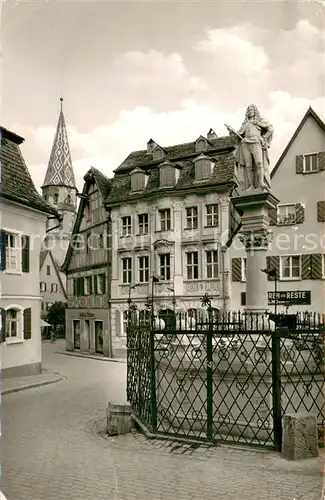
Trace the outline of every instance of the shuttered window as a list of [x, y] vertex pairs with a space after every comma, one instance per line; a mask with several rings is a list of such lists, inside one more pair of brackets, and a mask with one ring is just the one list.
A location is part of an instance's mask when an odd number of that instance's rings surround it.
[[24, 339], [26, 340], [31, 338], [32, 334], [32, 319], [31, 308], [28, 308], [24, 310], [23, 315], [24, 318], [23, 323]]

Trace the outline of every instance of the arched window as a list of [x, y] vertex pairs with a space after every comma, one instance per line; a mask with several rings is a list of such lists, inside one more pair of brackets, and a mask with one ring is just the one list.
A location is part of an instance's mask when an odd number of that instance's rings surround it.
[[5, 333], [6, 341], [11, 342], [9, 341], [22, 340], [23, 338], [23, 310], [20, 306], [16, 305], [9, 305], [5, 311]]
[[66, 198], [66, 202], [67, 204], [71, 204], [72, 200], [71, 196], [69, 193]]
[[168, 330], [174, 330], [176, 326], [176, 320], [174, 312], [170, 309], [162, 309], [164, 310], [160, 310], [158, 314], [159, 318], [163, 319], [165, 323], [165, 329]]
[[127, 335], [128, 319], [129, 311], [127, 310], [125, 311], [123, 311], [123, 327], [122, 332], [125, 337]]
[[47, 194], [44, 194], [44, 200], [47, 201], [48, 197], [47, 198]]
[[58, 204], [58, 195], [56, 192], [53, 196], [53, 202], [54, 204]]

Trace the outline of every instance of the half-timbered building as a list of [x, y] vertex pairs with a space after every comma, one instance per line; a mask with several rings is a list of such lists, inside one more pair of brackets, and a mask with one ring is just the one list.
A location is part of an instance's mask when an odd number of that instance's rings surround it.
[[103, 204], [111, 189], [111, 181], [96, 169], [92, 167], [84, 177], [84, 186], [80, 198], [78, 213], [74, 227], [71, 242], [62, 269], [67, 278], [67, 291], [68, 307], [66, 311], [66, 350], [80, 349], [81, 352], [100, 353], [112, 357], [110, 310], [110, 283], [112, 252], [111, 247], [111, 233], [110, 220]]

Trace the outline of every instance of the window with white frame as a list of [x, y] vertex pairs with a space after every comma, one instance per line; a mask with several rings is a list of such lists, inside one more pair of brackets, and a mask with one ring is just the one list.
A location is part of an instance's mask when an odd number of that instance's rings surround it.
[[314, 172], [318, 171], [318, 154], [316, 153], [312, 153], [314, 154], [305, 154], [304, 157], [304, 172], [308, 173], [309, 172]]
[[127, 258], [122, 258], [122, 282], [125, 284], [130, 284], [132, 281], [132, 258], [130, 257], [125, 257]]
[[45, 292], [46, 290], [46, 283], [44, 282], [40, 282], [40, 292]]
[[278, 223], [281, 224], [295, 224], [296, 220], [296, 208], [295, 204], [288, 204], [284, 205], [278, 205]]
[[198, 207], [190, 207], [186, 208], [186, 229], [197, 229], [198, 227]]
[[55, 293], [58, 292], [58, 285], [56, 283], [52, 283], [51, 286], [51, 292]]
[[6, 310], [6, 317], [5, 315], [6, 321], [6, 339], [15, 339], [22, 338], [22, 310], [20, 310], [15, 308], [11, 308], [11, 309]]
[[106, 274], [100, 274], [98, 275], [97, 276], [97, 294], [101, 294], [105, 293], [105, 286]]
[[187, 279], [191, 280], [194, 279], [198, 279], [199, 273], [198, 258], [198, 254], [198, 251], [188, 252], [186, 255], [187, 278]]
[[148, 214], [146, 213], [144, 214], [142, 214], [138, 215], [138, 232], [140, 235], [147, 234], [148, 234], [149, 230], [149, 223]]
[[128, 317], [129, 311], [123, 311], [123, 315], [122, 322], [123, 322], [122, 327], [122, 332], [125, 337], [127, 334], [128, 321]]
[[124, 236], [130, 236], [132, 231], [131, 218], [131, 216], [125, 216], [121, 218], [122, 226], [121, 225], [122, 229], [121, 235]]
[[296, 255], [291, 255], [287, 256], [281, 256], [280, 261], [280, 278], [283, 279], [299, 279], [301, 276], [301, 260], [300, 256]]
[[148, 283], [149, 281], [149, 257], [147, 256], [139, 256], [138, 259], [139, 269], [138, 267], [139, 273], [139, 282], [142, 283]]
[[208, 250], [210, 251], [206, 251], [206, 277], [209, 279], [218, 278], [219, 274], [218, 261], [218, 251], [216, 250]]
[[169, 253], [159, 254], [159, 258], [160, 270], [159, 268], [160, 278], [163, 280], [170, 280], [171, 278], [171, 262], [170, 255]]
[[5, 232], [5, 237], [6, 261], [6, 271], [17, 272], [21, 272], [21, 252], [20, 237], [18, 234], [10, 233]]
[[214, 227], [218, 226], [219, 213], [218, 210], [218, 204], [209, 204], [207, 205], [206, 206], [206, 226], [210, 227]]
[[160, 230], [163, 231], [169, 231], [171, 228], [171, 213], [170, 209], [161, 209], [163, 210], [159, 210], [160, 220]]
[[242, 257], [241, 260], [241, 279], [243, 282], [246, 281], [246, 277], [247, 261], [246, 257]]

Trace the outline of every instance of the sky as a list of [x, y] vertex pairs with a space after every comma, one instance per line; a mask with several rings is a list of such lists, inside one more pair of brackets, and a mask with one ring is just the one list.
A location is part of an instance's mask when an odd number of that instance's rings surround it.
[[228, 134], [224, 123], [240, 128], [247, 104], [256, 103], [262, 116], [274, 126], [275, 131], [270, 152], [272, 168], [310, 105], [325, 120], [325, 11], [322, 2], [278, 1], [164, 1], [112, 1], [1, 0], [1, 44], [2, 48], [1, 83], [1, 124], [25, 138], [22, 152], [37, 188], [43, 183], [60, 109], [60, 96], [64, 98], [63, 107], [78, 190], [82, 190], [83, 177], [90, 167], [99, 168], [106, 176], [112, 176], [113, 172], [131, 151], [144, 149], [150, 137], [163, 146], [193, 141], [212, 127], [219, 136]]

